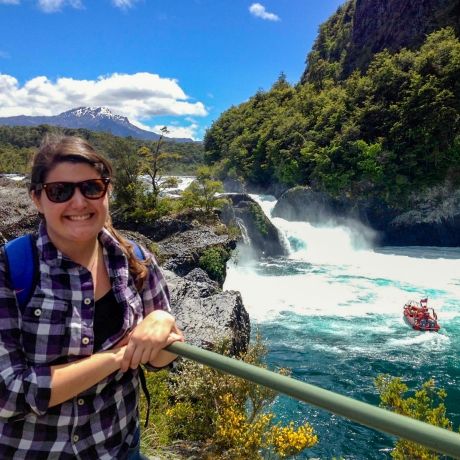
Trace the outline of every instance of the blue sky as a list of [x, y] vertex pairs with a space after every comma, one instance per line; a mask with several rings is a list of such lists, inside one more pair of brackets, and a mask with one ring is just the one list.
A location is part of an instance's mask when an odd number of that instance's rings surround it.
[[54, 115], [79, 106], [106, 106], [115, 113], [126, 116], [137, 126], [156, 131], [163, 125], [169, 126], [170, 136], [202, 139], [206, 129], [223, 111], [248, 99], [259, 89], [268, 90], [283, 71], [292, 84], [298, 81], [305, 67], [305, 59], [316, 37], [319, 25], [331, 15], [344, 0], [270, 0], [258, 2], [242, 0], [0, 0], [0, 116], [25, 115]]

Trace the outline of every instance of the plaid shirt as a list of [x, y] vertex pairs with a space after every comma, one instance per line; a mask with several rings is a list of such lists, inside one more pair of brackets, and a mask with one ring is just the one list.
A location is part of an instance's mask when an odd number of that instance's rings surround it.
[[[130, 370], [125, 373], [115, 372], [94, 386], [70, 400], [53, 407], [48, 408], [51, 392], [50, 365], [71, 362], [93, 354], [94, 287], [91, 274], [87, 269], [65, 257], [50, 241], [45, 227], [42, 223], [36, 243], [39, 265], [39, 277], [33, 296], [21, 315], [9, 280], [5, 272], [5, 257], [0, 255], [0, 459], [125, 459], [138, 426], [138, 372]], [[138, 292], [129, 273], [127, 260], [115, 239], [104, 228], [98, 237], [103, 246], [104, 258], [115, 296], [124, 311], [123, 327], [118, 333], [103, 343], [102, 350], [110, 348], [154, 309], [169, 310], [169, 295], [166, 284], [154, 259], [150, 266], [149, 275], [142, 290]]]

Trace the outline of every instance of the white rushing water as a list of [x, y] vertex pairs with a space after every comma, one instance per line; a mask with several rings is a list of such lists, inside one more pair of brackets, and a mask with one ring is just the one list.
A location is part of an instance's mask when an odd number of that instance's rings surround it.
[[[404, 255], [381, 253], [371, 248], [366, 237], [347, 227], [315, 227], [306, 222], [291, 222], [275, 217], [272, 221], [290, 245], [290, 252], [286, 259], [272, 259], [243, 266], [233, 263], [229, 265], [224, 289], [240, 290], [246, 307], [253, 319], [269, 318], [286, 309], [307, 315], [325, 315], [360, 316], [379, 313], [401, 317], [403, 304], [412, 298], [418, 299], [428, 296], [439, 311], [440, 322], [444, 319], [448, 320], [460, 313], [456, 299], [460, 299], [460, 249], [436, 249], [434, 258], [419, 256]], [[264, 199], [254, 196], [269, 217], [275, 203], [274, 199]], [[287, 268], [286, 274], [276, 270], [277, 266]], [[261, 274], [260, 267], [272, 268]]]

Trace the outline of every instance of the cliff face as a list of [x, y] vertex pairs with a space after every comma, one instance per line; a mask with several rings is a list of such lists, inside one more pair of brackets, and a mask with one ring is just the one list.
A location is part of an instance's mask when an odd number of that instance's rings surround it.
[[[405, 47], [412, 49], [420, 46], [425, 39], [426, 35], [442, 27], [451, 26], [455, 28], [458, 35], [460, 31], [460, 0], [419, 0], [415, 2], [411, 0], [356, 0], [356, 4], [352, 30], [350, 50], [344, 63], [344, 75], [350, 74], [355, 68], [363, 68], [368, 64], [367, 57], [385, 49], [392, 51], [397, 51]], [[362, 53], [363, 49], [369, 53]]]
[[427, 34], [444, 27], [451, 26], [460, 36], [460, 0], [377, 0], [350, 0], [338, 9], [337, 13], [321, 26], [318, 37], [308, 58], [308, 64], [300, 82], [316, 82], [325, 76], [340, 79], [346, 78], [355, 69], [365, 70], [374, 54], [384, 50], [397, 51], [404, 47], [412, 49], [419, 47], [425, 39]]

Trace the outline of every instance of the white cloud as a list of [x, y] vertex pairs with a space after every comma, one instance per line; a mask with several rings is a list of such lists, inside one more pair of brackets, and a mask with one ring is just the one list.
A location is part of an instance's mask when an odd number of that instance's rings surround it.
[[136, 3], [137, 0], [112, 0], [112, 4], [116, 7], [123, 9], [127, 9], [133, 7], [134, 3]]
[[[200, 127], [197, 123], [192, 123], [188, 126], [172, 125], [166, 125], [168, 132], [166, 136], [170, 138], [185, 138], [194, 140], [198, 140], [198, 131]], [[153, 126], [149, 126], [143, 123], [135, 122], [134, 125], [142, 129], [160, 134], [162, 129], [165, 125], [163, 124]]]
[[[115, 74], [99, 77], [94, 80], [78, 80], [70, 78], [60, 78], [55, 81], [50, 80], [45, 76], [38, 76], [26, 82], [21, 86], [15, 77], [0, 73], [0, 116], [31, 115], [55, 115], [67, 110], [82, 106], [102, 106], [110, 108], [114, 113], [125, 116], [134, 124], [145, 129], [145, 122], [153, 117], [166, 115], [182, 117], [191, 116], [205, 116], [209, 113], [202, 102], [191, 102], [176, 80], [145, 72], [133, 74]], [[185, 128], [171, 127], [171, 131], [178, 132], [182, 129], [189, 133], [196, 129], [194, 122]], [[183, 135], [179, 137], [192, 137]]]
[[38, 0], [38, 7], [43, 11], [47, 13], [53, 13], [61, 10], [63, 7], [68, 5], [74, 8], [79, 9], [83, 7], [81, 0]]
[[4, 51], [0, 50], [0, 59], [9, 59], [10, 57], [9, 53], [8, 53]]
[[[37, 5], [39, 9], [46, 13], [54, 13], [60, 11], [63, 7], [68, 6], [72, 7], [76, 9], [80, 9], [84, 8], [82, 0], [37, 0]], [[116, 7], [125, 10], [135, 6], [133, 5], [140, 0], [112, 0], [112, 4]], [[19, 5], [21, 0], [0, 0], [0, 5]]]
[[257, 17], [258, 17], [265, 20], [275, 21], [279, 21], [281, 19], [276, 14], [266, 11], [265, 6], [259, 3], [253, 3], [249, 8], [250, 13]]

